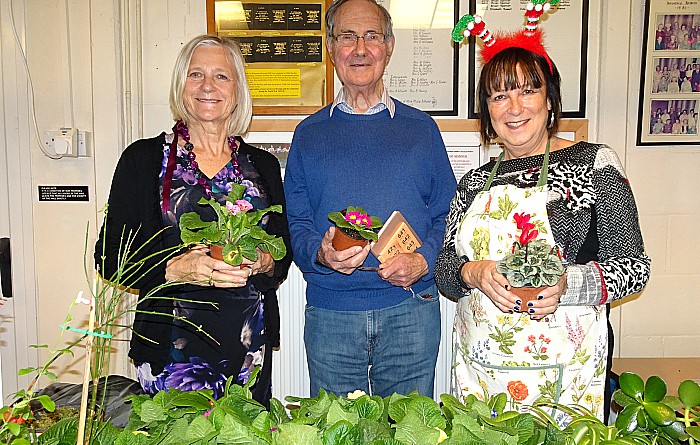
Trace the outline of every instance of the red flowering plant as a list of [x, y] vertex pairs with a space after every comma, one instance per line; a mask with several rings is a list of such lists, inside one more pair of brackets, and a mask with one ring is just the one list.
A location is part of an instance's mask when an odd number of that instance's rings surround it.
[[359, 207], [349, 206], [344, 210], [335, 212], [331, 212], [328, 216], [329, 220], [334, 223], [336, 227], [346, 232], [355, 233], [364, 239], [374, 241], [378, 240], [377, 233], [377, 229], [381, 228], [383, 224], [380, 218], [368, 214], [365, 209]]
[[531, 215], [524, 213], [515, 213], [513, 217], [520, 234], [512, 246], [511, 252], [496, 264], [497, 271], [504, 275], [513, 287], [528, 287], [554, 286], [565, 270], [559, 249], [555, 246], [550, 246], [547, 241], [538, 237], [542, 229], [538, 230], [536, 224], [531, 221]]

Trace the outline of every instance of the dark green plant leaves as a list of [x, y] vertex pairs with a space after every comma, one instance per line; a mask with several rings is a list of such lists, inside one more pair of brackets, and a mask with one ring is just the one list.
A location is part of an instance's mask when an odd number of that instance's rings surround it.
[[641, 401], [642, 399], [644, 388], [644, 383], [641, 377], [632, 373], [626, 372], [621, 374], [619, 378], [620, 387], [624, 394], [630, 397]]
[[693, 407], [700, 406], [700, 385], [694, 381], [690, 380], [687, 380], [682, 382], [679, 386], [678, 392], [680, 400], [689, 408]]
[[666, 394], [667, 390], [667, 387], [665, 383], [660, 377], [656, 376], [650, 376], [647, 380], [644, 389], [644, 400], [647, 402], [658, 402], [662, 400]]
[[636, 405], [630, 404], [624, 408], [616, 418], [615, 425], [619, 430], [623, 431], [628, 434], [632, 432], [637, 428], [638, 424], [638, 418], [639, 414], [642, 409], [641, 405]]
[[644, 409], [652, 421], [656, 424], [662, 426], [670, 425], [675, 419], [675, 412], [671, 408], [664, 404], [656, 402], [652, 402], [646, 403], [646, 401], [643, 405]]

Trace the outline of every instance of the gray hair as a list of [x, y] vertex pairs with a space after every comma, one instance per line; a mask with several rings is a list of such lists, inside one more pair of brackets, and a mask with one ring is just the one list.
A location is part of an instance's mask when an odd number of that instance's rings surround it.
[[[351, 0], [334, 0], [327, 10], [325, 15], [326, 29], [328, 41], [334, 38], [334, 29], [336, 16], [341, 6]], [[393, 36], [393, 23], [389, 11], [382, 5], [378, 4], [376, 0], [364, 0], [378, 7], [379, 9], [384, 28], [383, 32], [387, 39]]]
[[184, 90], [190, 62], [194, 51], [201, 46], [218, 46], [224, 48], [229, 55], [236, 78], [236, 105], [227, 122], [227, 129], [228, 135], [239, 135], [246, 132], [252, 118], [252, 99], [245, 75], [245, 62], [237, 42], [230, 39], [223, 39], [213, 35], [201, 35], [191, 40], [183, 46], [176, 60], [171, 79], [169, 103], [174, 120], [182, 119], [186, 124], [190, 124], [194, 118], [186, 109], [183, 98]]

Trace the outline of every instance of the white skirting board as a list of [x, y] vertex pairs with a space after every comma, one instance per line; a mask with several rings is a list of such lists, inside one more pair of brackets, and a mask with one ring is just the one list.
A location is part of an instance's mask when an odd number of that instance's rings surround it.
[[[284, 403], [284, 397], [289, 395], [304, 397], [309, 397], [309, 382], [303, 338], [305, 297], [306, 284], [301, 273], [294, 264], [290, 269], [288, 278], [282, 285], [278, 293], [281, 321], [281, 343], [280, 350], [273, 353], [273, 396]], [[436, 367], [435, 384], [435, 397], [437, 401], [440, 394], [449, 392], [450, 374], [452, 359], [452, 340], [453, 323], [456, 304], [442, 296], [441, 301], [441, 343]]]

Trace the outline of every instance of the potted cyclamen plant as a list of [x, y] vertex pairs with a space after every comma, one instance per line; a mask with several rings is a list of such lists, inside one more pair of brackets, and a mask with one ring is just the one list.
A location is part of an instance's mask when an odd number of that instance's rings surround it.
[[375, 216], [371, 216], [361, 207], [348, 206], [345, 210], [335, 212], [331, 212], [328, 216], [329, 220], [335, 224], [336, 229], [332, 244], [335, 250], [344, 250], [350, 247], [355, 246], [363, 247], [371, 241], [377, 241], [377, 231], [383, 224], [380, 218]]
[[558, 247], [549, 245], [546, 240], [536, 238], [540, 233], [535, 224], [530, 221], [532, 215], [523, 213], [515, 213], [514, 217], [517, 227], [521, 232], [519, 237], [513, 244], [510, 253], [496, 264], [497, 271], [506, 277], [511, 286], [511, 291], [520, 297], [522, 312], [527, 310], [527, 302], [535, 298], [546, 287], [555, 285], [565, 270]]
[[211, 256], [233, 265], [239, 266], [245, 258], [254, 262], [258, 257], [257, 249], [270, 254], [274, 260], [281, 260], [286, 254], [286, 246], [281, 238], [269, 234], [257, 224], [269, 212], [282, 213], [282, 205], [273, 205], [265, 209], [253, 210], [252, 204], [243, 198], [246, 187], [240, 184], [233, 184], [225, 205], [221, 205], [214, 199], [201, 198], [198, 204], [203, 205], [210, 205], [215, 211], [218, 219], [214, 221], [203, 221], [198, 213], [192, 212], [185, 213], [180, 217], [179, 224], [183, 243], [188, 244], [204, 243], [210, 246]]

